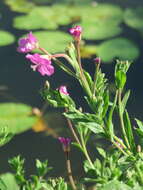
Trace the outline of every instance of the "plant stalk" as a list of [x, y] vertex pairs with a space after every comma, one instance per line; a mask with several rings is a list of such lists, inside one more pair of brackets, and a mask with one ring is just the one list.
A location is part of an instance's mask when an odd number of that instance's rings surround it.
[[81, 62], [80, 47], [80, 40], [76, 41], [75, 40], [75, 45], [77, 52], [77, 58], [79, 66], [80, 73], [80, 77], [81, 79], [82, 85], [84, 88], [84, 89], [88, 95], [89, 97], [93, 97], [92, 96], [91, 90], [84, 74], [84, 73]]
[[[82, 147], [82, 146], [76, 133], [71, 122], [68, 118], [66, 118], [68, 125], [68, 126], [71, 131], [73, 135], [73, 136], [78, 144]], [[68, 111], [66, 107], [65, 109], [66, 113]]]
[[85, 145], [83, 136], [84, 135], [80, 134], [81, 138], [81, 140], [83, 151], [85, 155], [85, 156], [89, 163], [92, 169], [94, 169], [95, 168], [91, 160], [87, 151], [86, 145]]
[[67, 151], [65, 152], [66, 160], [66, 164], [68, 177], [73, 190], [77, 190], [75, 183], [73, 179], [71, 167], [71, 163], [69, 157], [69, 151]]

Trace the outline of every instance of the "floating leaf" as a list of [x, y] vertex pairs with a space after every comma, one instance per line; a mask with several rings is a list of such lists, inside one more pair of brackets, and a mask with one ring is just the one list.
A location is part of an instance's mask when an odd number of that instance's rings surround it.
[[37, 117], [30, 115], [32, 111], [32, 108], [29, 106], [24, 104], [16, 103], [1, 103], [0, 106], [0, 128], [2, 128], [6, 127], [7, 131], [8, 132], [13, 134], [17, 134], [25, 131], [31, 128], [33, 124], [37, 121]]
[[6, 186], [6, 189], [0, 189], [3, 190], [20, 190], [20, 189], [17, 184], [15, 178], [13, 174], [9, 173], [4, 173], [6, 174], [2, 174], [0, 177], [0, 178]]
[[111, 181], [105, 185], [101, 188], [98, 189], [101, 190], [112, 190], [110, 189], [119, 190], [131, 190], [132, 188], [125, 184], [116, 180], [112, 180], [114, 181]]
[[117, 58], [125, 60], [135, 60], [139, 55], [139, 50], [137, 46], [134, 43], [127, 39], [123, 38], [117, 38], [113, 39], [106, 41], [102, 43], [98, 46], [97, 45], [96, 51], [98, 56], [100, 56], [103, 61], [106, 62], [112, 61], [115, 58]]
[[[109, 4], [100, 3], [95, 6], [89, 7], [88, 8], [85, 13], [85, 11], [84, 10], [82, 17], [83, 17], [83, 21], [86, 22], [91, 22], [93, 23], [95, 21], [99, 21], [97, 22], [113, 25], [121, 23], [123, 19], [123, 10], [118, 6], [110, 4]], [[108, 28], [109, 30], [109, 27]], [[107, 29], [106, 30], [107, 32]]]
[[83, 37], [84, 38], [90, 40], [100, 40], [109, 38], [115, 36], [119, 35], [122, 31], [122, 28], [120, 26], [116, 25], [108, 24], [108, 31], [107, 28], [107, 23], [103, 23], [98, 21], [97, 23], [96, 20], [94, 24], [92, 23], [85, 23], [81, 24], [84, 30]]
[[15, 37], [10, 33], [6, 31], [2, 30], [0, 30], [0, 46], [3, 46], [11, 44], [15, 41]]
[[138, 7], [136, 8], [131, 9], [131, 8], [126, 9], [124, 16], [124, 20], [127, 25], [133, 28], [138, 29], [143, 29], [143, 7]]
[[15, 17], [14, 22], [14, 27], [20, 29], [32, 30], [35, 29], [56, 29], [58, 26], [56, 22], [53, 22], [52, 16], [53, 16], [52, 10], [48, 7], [41, 7], [39, 8], [35, 8], [27, 15], [23, 16], [19, 16]]
[[72, 20], [69, 14], [67, 13], [69, 12], [67, 7], [65, 6], [58, 6], [54, 5], [56, 6], [49, 6], [51, 7], [46, 6], [36, 7], [27, 15], [23, 16], [19, 16], [15, 17], [14, 22], [14, 27], [20, 29], [24, 29], [28, 30], [35, 29], [54, 29], [58, 28], [58, 25], [66, 25], [72, 22]]
[[5, 0], [5, 3], [10, 7], [12, 11], [23, 12], [27, 12], [31, 11], [31, 10], [34, 6], [34, 4], [33, 3], [28, 1], [29, 0]]
[[31, 0], [32, 2], [38, 4], [38, 5], [47, 4], [53, 2], [53, 0], [39, 0], [41, 1], [37, 0]]
[[38, 39], [40, 43], [40, 46], [46, 49], [51, 53], [59, 52], [63, 52], [65, 49], [69, 41], [70, 43], [71, 39], [71, 36], [63, 32], [57, 31], [50, 32], [48, 31], [40, 31], [38, 32], [34, 32], [33, 35], [35, 35]]
[[[72, 0], [72, 4], [75, 5], [82, 5], [80, 6], [84, 5], [88, 5], [92, 3], [94, 1], [92, 0], [88, 0], [84, 1], [80, 0]], [[71, 0], [62, 0], [58, 1], [60, 0], [55, 0], [55, 1], [58, 5], [60, 3], [61, 4], [62, 3], [67, 4], [71, 4]]]

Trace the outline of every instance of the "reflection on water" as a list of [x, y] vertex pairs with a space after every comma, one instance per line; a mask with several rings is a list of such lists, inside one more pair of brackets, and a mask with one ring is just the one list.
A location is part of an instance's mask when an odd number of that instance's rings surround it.
[[[42, 107], [43, 101], [41, 97], [38, 93], [42, 87], [44, 83], [44, 81], [48, 79], [52, 84], [55, 89], [61, 84], [65, 84], [69, 86], [69, 90], [73, 91], [73, 96], [79, 103], [83, 105], [83, 102], [80, 101], [80, 97], [82, 92], [78, 87], [80, 87], [70, 77], [65, 74], [61, 74], [60, 70], [56, 66], [56, 75], [49, 78], [40, 76], [39, 73], [35, 73], [29, 69], [29, 66], [24, 58], [24, 55], [21, 55], [16, 52], [16, 44], [6, 47], [1, 47], [0, 50], [1, 65], [0, 74], [0, 91], [1, 101], [18, 101], [26, 103], [35, 106]], [[57, 141], [57, 140], [51, 137], [47, 137], [42, 134], [36, 134], [32, 132], [28, 132], [21, 135], [15, 137], [10, 143], [0, 149], [0, 172], [8, 171], [7, 159], [18, 154], [22, 154], [27, 160], [26, 165], [30, 174], [34, 169], [34, 159], [38, 158], [43, 160], [48, 158], [51, 165], [56, 167], [58, 164], [57, 172], [60, 173], [64, 170], [64, 156], [62, 152], [61, 147]], [[129, 108], [132, 116], [138, 115], [141, 120], [143, 111], [141, 109], [142, 101], [142, 88], [140, 84], [142, 80], [142, 72], [143, 68], [142, 63], [143, 58], [142, 55], [132, 67], [128, 74], [128, 88], [133, 89], [133, 93], [129, 104]], [[0, 12], [2, 12], [3, 17], [0, 23], [3, 28], [8, 30], [18, 36], [21, 36], [22, 32], [14, 29], [11, 25], [13, 17], [15, 13], [11, 13], [0, 1]], [[100, 0], [97, 2], [110, 2], [115, 4], [119, 4], [124, 7], [134, 6], [143, 4], [140, 0]], [[135, 30], [130, 31], [127, 27], [124, 35], [125, 37], [130, 36], [137, 42], [143, 51], [143, 44], [139, 35]], [[111, 71], [113, 75], [113, 65], [104, 65], [103, 69], [112, 81], [111, 75]], [[79, 161], [81, 156], [77, 154], [76, 150], [74, 150], [73, 158], [74, 162], [74, 167], [77, 166], [77, 159]], [[84, 66], [90, 71], [88, 64], [89, 60], [88, 59]], [[56, 157], [58, 154], [58, 158]]]

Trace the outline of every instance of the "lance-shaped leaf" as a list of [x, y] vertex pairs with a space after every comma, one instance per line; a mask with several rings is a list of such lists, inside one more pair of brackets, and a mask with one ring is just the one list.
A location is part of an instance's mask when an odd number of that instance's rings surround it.
[[136, 146], [135, 145], [135, 140], [133, 134], [133, 130], [131, 124], [131, 123], [127, 110], [125, 110], [124, 117], [124, 121], [125, 129], [128, 140], [129, 143], [132, 150], [133, 151], [135, 151]]
[[143, 137], [143, 122], [137, 119], [135, 119], [136, 122], [138, 126], [138, 128], [136, 128], [136, 131], [139, 136]]

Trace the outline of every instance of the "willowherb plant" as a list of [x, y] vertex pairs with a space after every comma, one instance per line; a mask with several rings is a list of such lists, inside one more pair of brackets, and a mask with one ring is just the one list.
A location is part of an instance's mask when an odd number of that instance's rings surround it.
[[[41, 55], [37, 53], [33, 54], [27, 54], [26, 58], [32, 62], [31, 68], [35, 71], [37, 71], [43, 76], [47, 75], [50, 76], [56, 73], [54, 67], [54, 63], [58, 65], [62, 70], [78, 80], [85, 93], [84, 97], [91, 110], [90, 113], [82, 112], [82, 109], [78, 108], [76, 104], [71, 98], [66, 86], [62, 85], [56, 89], [51, 88], [47, 81], [42, 93], [42, 96], [48, 103], [54, 107], [60, 107], [65, 108], [64, 116], [67, 118], [68, 126], [72, 134], [74, 139], [72, 142], [84, 155], [86, 159], [84, 163], [85, 175], [84, 179], [82, 179], [82, 183], [85, 184], [93, 185], [92, 189], [102, 190], [115, 189], [130, 189], [139, 190], [143, 184], [143, 159], [142, 144], [141, 140], [143, 135], [143, 122], [137, 119], [136, 118], [137, 128], [133, 128], [131, 122], [126, 106], [130, 95], [130, 91], [125, 92], [125, 86], [127, 78], [127, 72], [132, 63], [128, 61], [116, 61], [115, 72], [115, 81], [116, 91], [114, 97], [110, 92], [108, 86], [108, 81], [105, 76], [105, 75], [101, 70], [101, 59], [97, 57], [93, 60], [93, 64], [95, 64], [95, 71], [93, 77], [86, 71], [82, 67], [80, 51], [80, 45], [82, 37], [82, 28], [79, 26], [75, 26], [68, 31], [73, 37], [73, 41], [66, 47], [66, 53], [52, 54], [40, 46], [37, 38], [30, 32], [26, 37], [19, 40], [19, 44], [18, 51], [22, 53], [28, 53], [37, 48], [41, 51]], [[103, 138], [110, 142], [110, 148], [108, 152], [97, 146], [97, 149], [102, 158], [99, 161], [98, 157], [94, 162], [88, 153], [87, 144], [91, 137], [91, 136]], [[86, 189], [86, 187], [79, 187], [79, 183], [74, 181], [72, 175], [69, 155], [70, 149], [70, 138], [59, 137], [60, 142], [62, 143], [66, 158], [67, 169], [70, 185], [73, 190]], [[69, 67], [59, 60], [61, 56], [69, 63]], [[115, 128], [115, 127], [120, 125], [121, 128], [119, 136]], [[113, 119], [115, 113], [118, 114], [119, 121]], [[137, 143], [135, 140], [135, 134], [139, 137]]]

